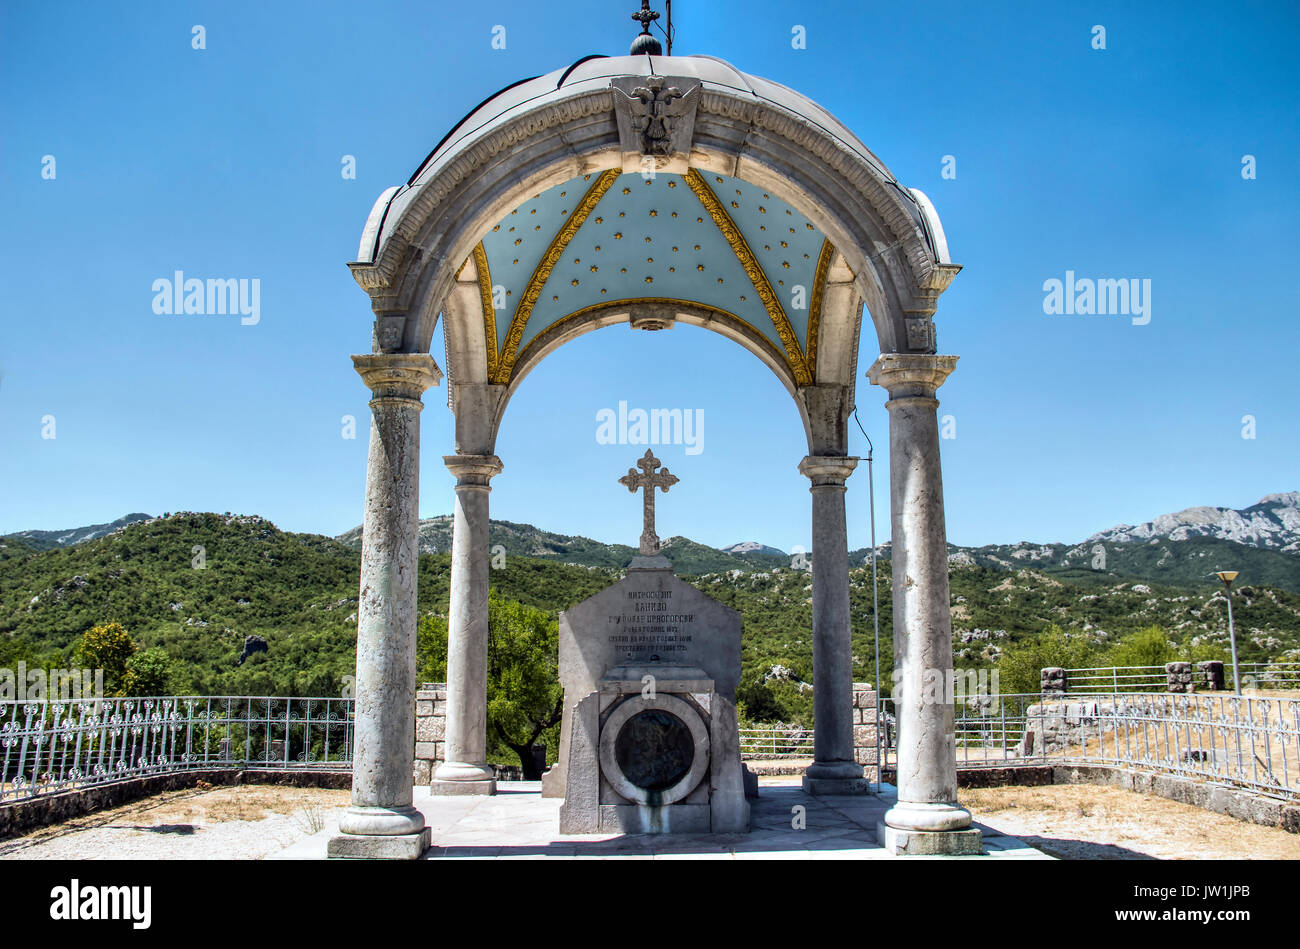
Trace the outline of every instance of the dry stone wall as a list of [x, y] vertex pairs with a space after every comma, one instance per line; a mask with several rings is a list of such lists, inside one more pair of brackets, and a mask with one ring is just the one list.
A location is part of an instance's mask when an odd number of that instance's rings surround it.
[[416, 692], [416, 713], [414, 781], [416, 785], [429, 785], [436, 767], [445, 759], [445, 733], [447, 694], [445, 683], [425, 683]]
[[877, 693], [866, 683], [853, 683], [853, 710], [852, 714], [853, 730], [854, 760], [864, 767], [864, 775], [868, 781], [876, 782], [879, 780], [878, 769], [879, 764], [877, 742], [878, 728], [877, 723], [878, 701]]

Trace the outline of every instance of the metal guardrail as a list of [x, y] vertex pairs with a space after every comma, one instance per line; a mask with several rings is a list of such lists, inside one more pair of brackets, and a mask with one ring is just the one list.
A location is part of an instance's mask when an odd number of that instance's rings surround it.
[[[1300, 662], [1252, 662], [1239, 664], [1242, 678], [1242, 687], [1247, 689], [1252, 688], [1272, 690], [1300, 690]], [[1225, 669], [1228, 689], [1234, 688], [1231, 665], [1227, 665]]]
[[1104, 692], [1113, 693], [1147, 691], [1165, 691], [1167, 687], [1167, 673], [1164, 665], [1113, 667], [1096, 667], [1065, 669], [1067, 692]]
[[[1129, 767], [1195, 777], [1287, 798], [1300, 797], [1300, 700], [1216, 693], [1184, 694], [1130, 692], [1076, 696], [1034, 693], [981, 697], [980, 704], [956, 704], [955, 727], [958, 768], [1050, 764], [1087, 764]], [[882, 728], [884, 767], [897, 764], [897, 732], [893, 727]], [[882, 699], [882, 717], [892, 718], [894, 699]]]
[[763, 759], [767, 760], [812, 758], [814, 750], [812, 730], [796, 726], [787, 728], [766, 727], [739, 729], [739, 740], [742, 759], [750, 760]]
[[[1163, 665], [1146, 666], [1065, 668], [1067, 693], [1089, 693], [1162, 692], [1167, 689], [1167, 672]], [[1239, 664], [1243, 688], [1279, 689], [1283, 690], [1300, 689], [1300, 662], [1248, 662]], [[1232, 666], [1226, 662], [1224, 672], [1227, 690], [1234, 690]]]
[[0, 802], [26, 799], [65, 790], [101, 785], [139, 776], [214, 767], [251, 769], [320, 768], [351, 768], [354, 699], [281, 697], [183, 696], [0, 703]]

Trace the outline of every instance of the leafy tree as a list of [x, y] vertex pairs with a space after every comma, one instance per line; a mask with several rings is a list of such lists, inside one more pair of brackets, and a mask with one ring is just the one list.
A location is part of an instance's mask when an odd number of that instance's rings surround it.
[[[519, 758], [525, 780], [536, 780], [542, 775], [533, 751], [541, 737], [561, 721], [564, 694], [558, 679], [558, 623], [548, 612], [505, 598], [492, 589], [489, 598], [489, 628], [487, 701], [487, 724], [490, 741], [513, 751]], [[446, 619], [426, 616], [421, 622], [417, 640], [418, 666], [421, 680], [444, 680], [446, 673], [447, 637]]]
[[1136, 631], [1124, 637], [1107, 651], [1101, 664], [1109, 666], [1123, 667], [1138, 666], [1162, 666], [1177, 659], [1177, 654], [1164, 629], [1159, 624], [1153, 624]]
[[1036, 693], [1041, 689], [1041, 669], [1051, 667], [1076, 668], [1089, 666], [1093, 655], [1091, 644], [1081, 636], [1072, 636], [1053, 622], [1039, 636], [1020, 641], [1006, 648], [999, 661], [999, 689], [1003, 694]]
[[120, 623], [112, 622], [94, 627], [84, 633], [76, 651], [77, 658], [83, 667], [103, 671], [105, 693], [109, 696], [121, 696], [127, 694], [124, 688], [126, 682], [129, 662], [136, 652], [136, 646], [128, 632]]
[[172, 660], [165, 650], [159, 647], [151, 647], [128, 658], [122, 681], [122, 694], [130, 696], [162, 696], [171, 694], [171, 678]]
[[533, 750], [543, 733], [560, 723], [563, 705], [563, 691], [558, 678], [558, 622], [544, 611], [493, 595], [489, 602], [489, 646], [488, 727], [501, 743], [519, 755], [524, 779], [534, 781], [542, 776]]

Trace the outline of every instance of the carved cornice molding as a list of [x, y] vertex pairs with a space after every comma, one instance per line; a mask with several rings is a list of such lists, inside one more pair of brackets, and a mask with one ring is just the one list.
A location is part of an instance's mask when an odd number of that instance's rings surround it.
[[499, 457], [495, 455], [456, 454], [443, 457], [444, 463], [450, 472], [457, 477], [457, 488], [467, 487], [472, 488], [487, 488], [491, 478], [503, 471], [503, 465]]
[[798, 466], [799, 472], [810, 479], [812, 488], [831, 486], [843, 488], [848, 478], [854, 471], [860, 459], [854, 456], [810, 455], [801, 460]]
[[937, 390], [954, 370], [959, 357], [955, 355], [934, 355], [907, 353], [889, 353], [880, 355], [867, 373], [870, 383], [884, 387], [892, 400], [915, 398], [933, 399]]
[[389, 400], [412, 401], [420, 405], [423, 392], [430, 387], [438, 385], [443, 374], [430, 354], [363, 354], [351, 356], [354, 366], [373, 395], [373, 400]]

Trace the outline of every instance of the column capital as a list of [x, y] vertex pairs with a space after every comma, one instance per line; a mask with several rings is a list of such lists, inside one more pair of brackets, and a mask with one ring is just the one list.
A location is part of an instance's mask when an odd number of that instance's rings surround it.
[[955, 355], [942, 355], [885, 353], [880, 355], [867, 372], [867, 377], [872, 384], [879, 385], [886, 389], [892, 399], [915, 397], [932, 398], [954, 368], [959, 357]]
[[430, 354], [424, 353], [372, 353], [352, 356], [354, 367], [376, 399], [395, 399], [419, 401], [426, 388], [439, 385], [443, 374]]
[[798, 470], [812, 481], [812, 487], [827, 486], [843, 486], [856, 467], [860, 459], [853, 456], [808, 455], [799, 463]]
[[497, 455], [458, 454], [443, 456], [444, 463], [451, 473], [457, 477], [457, 486], [467, 485], [487, 487], [491, 478], [503, 471], [503, 464]]

